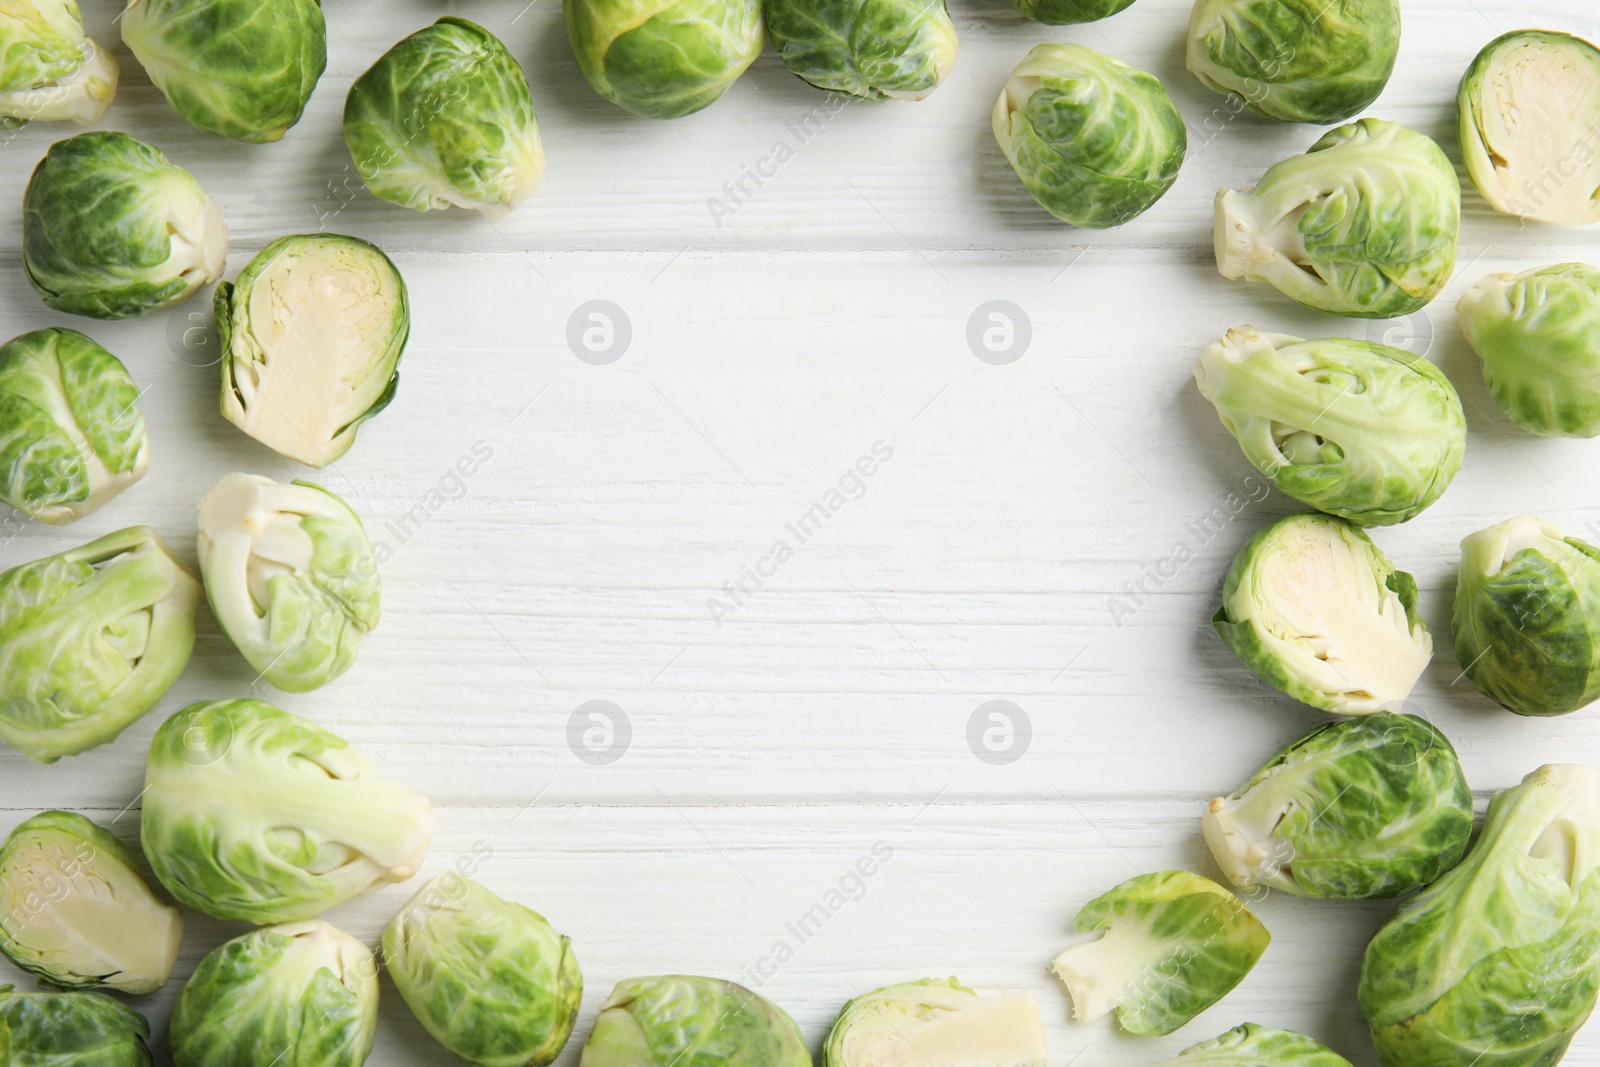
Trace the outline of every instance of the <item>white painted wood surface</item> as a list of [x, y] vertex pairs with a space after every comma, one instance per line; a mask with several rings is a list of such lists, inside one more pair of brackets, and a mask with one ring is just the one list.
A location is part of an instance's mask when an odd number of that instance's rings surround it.
[[[1600, 713], [1537, 721], [1510, 716], [1458, 680], [1446, 625], [1459, 538], [1511, 514], [1540, 513], [1574, 532], [1600, 533], [1600, 443], [1536, 441], [1495, 410], [1454, 324], [1454, 298], [1485, 272], [1597, 256], [1595, 232], [1520, 226], [1468, 191], [1460, 275], [1433, 308], [1394, 325], [1335, 320], [1216, 276], [1208, 253], [1211, 197], [1314, 141], [1317, 130], [1233, 117], [1182, 68], [1185, 0], [1146, 0], [1099, 26], [1051, 29], [1025, 22], [1001, 0], [953, 0], [963, 48], [954, 76], [927, 102], [838, 108], [787, 74], [769, 52], [718, 106], [675, 123], [636, 121], [592, 95], [571, 63], [555, 1], [330, 0], [330, 64], [304, 120], [278, 145], [246, 146], [198, 135], [171, 113], [115, 36], [113, 4], [90, 0], [86, 20], [124, 62], [124, 88], [106, 123], [157, 143], [219, 197], [233, 230], [230, 276], [275, 235], [322, 228], [371, 238], [391, 252], [409, 281], [415, 320], [397, 401], [323, 477], [394, 552], [384, 571], [384, 619], [349, 676], [301, 697], [260, 688], [204, 610], [194, 662], [158, 710], [110, 746], [47, 768], [0, 750], [0, 831], [50, 805], [80, 809], [132, 837], [146, 744], [162, 717], [191, 700], [256, 694], [332, 727], [434, 800], [439, 821], [428, 874], [484, 843], [483, 882], [542, 911], [573, 939], [589, 987], [567, 1065], [614, 981], [667, 970], [741, 977], [791, 1010], [814, 1042], [848, 996], [893, 980], [944, 974], [1038, 992], [1056, 1065], [1147, 1065], [1246, 1019], [1305, 1030], [1365, 1067], [1375, 1061], [1352, 996], [1360, 949], [1390, 907], [1271, 899], [1259, 907], [1275, 942], [1246, 985], [1170, 1039], [1138, 1039], [1066, 1022], [1066, 1000], [1044, 970], [1083, 901], [1132, 873], [1182, 865], [1216, 876], [1199, 835], [1198, 810], [1319, 718], [1257, 682], [1208, 631], [1222, 573], [1239, 543], [1292, 502], [1248, 491], [1249, 468], [1188, 377], [1198, 348], [1241, 321], [1303, 335], [1390, 330], [1443, 365], [1466, 399], [1472, 432], [1464, 471], [1440, 504], [1377, 541], [1418, 578], [1439, 648], [1415, 703], [1452, 737], [1480, 800], [1547, 760], [1600, 760]], [[501, 35], [529, 71], [551, 166], [537, 197], [503, 222], [403, 212], [360, 191], [338, 133], [347, 84], [395, 40], [446, 12], [469, 16]], [[1191, 124], [1191, 157], [1171, 194], [1131, 226], [1095, 234], [1056, 224], [1029, 201], [991, 141], [987, 112], [1012, 65], [1043, 40], [1072, 40], [1118, 53], [1163, 78]], [[144, 483], [75, 527], [6, 526], [0, 566], [10, 566], [136, 522], [152, 524], [192, 560], [194, 502], [223, 473], [302, 474], [221, 420], [211, 356], [183, 349], [184, 331], [209, 317], [205, 299], [141, 320], [105, 325], [50, 313], [22, 278], [16, 210], [0, 212], [0, 302], [8, 335], [52, 323], [83, 328], [122, 356], [143, 386], [155, 457]], [[1373, 112], [1430, 132], [1453, 154], [1454, 85], [1477, 48], [1499, 32], [1531, 24], [1600, 36], [1591, 0], [1407, 0], [1399, 70]], [[893, 454], [735, 613], [717, 622], [708, 607], [876, 446]], [[1010, 366], [980, 362], [965, 341], [969, 315], [996, 297], [1016, 302], [1032, 321], [1031, 347]], [[588, 700], [614, 701], [631, 722], [630, 748], [611, 765], [589, 766], [568, 747], [568, 719]], [[615, 364], [588, 365], [567, 348], [568, 317], [596, 298], [625, 309], [633, 340]], [[1023, 708], [1033, 735], [1020, 760], [991, 766], [968, 748], [968, 719], [994, 698]], [[448, 1063], [386, 984], [377, 1066]], [[894, 854], [804, 945], [785, 931], [881, 840]], [[63, 129], [34, 125], [10, 135], [0, 156], [0, 202], [17, 204], [32, 166]], [[718, 226], [707, 203], [783, 141], [794, 157]], [[415, 882], [344, 906], [326, 917], [370, 942]], [[178, 976], [236, 927], [191, 916]], [[1257, 496], [1207, 541], [1192, 532], [1231, 492]], [[1568, 1063], [1600, 1065], [1600, 1028], [1576, 1042]], [[178, 981], [141, 1004], [162, 1033]], [[478, 443], [493, 455], [460, 483], [449, 472]], [[764, 977], [778, 940], [794, 958]], [[1195, 559], [1162, 576], [1178, 543]]]

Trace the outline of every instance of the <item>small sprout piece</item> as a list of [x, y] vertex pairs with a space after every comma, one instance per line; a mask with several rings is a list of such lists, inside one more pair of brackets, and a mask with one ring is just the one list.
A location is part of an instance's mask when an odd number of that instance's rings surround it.
[[1455, 265], [1460, 219], [1460, 189], [1452, 163], [1432, 139], [1391, 122], [1368, 118], [1327, 132], [1307, 153], [1274, 163], [1254, 188], [1220, 191], [1216, 203], [1214, 241], [1218, 269], [1225, 278], [1267, 282], [1302, 305], [1326, 312], [1364, 318], [1390, 318], [1414, 312], [1429, 303], [1447, 283]]
[[741, 986], [717, 979], [686, 976], [660, 976], [626, 980], [617, 984], [602, 1006], [579, 1062], [579, 1067], [717, 1067], [812, 1067], [811, 1054], [797, 1025], [780, 1007]]
[[1309, 340], [1258, 331], [1246, 326], [1233, 329], [1205, 350], [1195, 369], [1196, 382], [1255, 468], [1268, 476], [1279, 490], [1315, 508], [1365, 526], [1388, 525], [1411, 519], [1443, 494], [1460, 467], [1466, 442], [1466, 423], [1460, 399], [1445, 375], [1425, 359], [1401, 349], [1366, 341], [1334, 338]]
[[246, 1063], [282, 1067], [361, 1067], [371, 1051], [376, 1030], [379, 993], [374, 955], [360, 942], [320, 920], [312, 919], [261, 928], [228, 941], [203, 958], [179, 995], [172, 1017], [169, 1045], [175, 1067], [238, 1067]]
[[868, 99], [892, 98], [916, 100], [926, 97], [946, 78], [956, 60], [957, 34], [944, 0], [826, 0], [766, 0], [764, 7], [767, 28], [775, 49], [790, 71], [815, 87]]
[[154, 1062], [147, 1045], [151, 1028], [143, 1015], [114, 998], [97, 992], [18, 991], [8, 985], [0, 985], [0, 1056], [7, 1067], [150, 1067]]
[[1246, 1023], [1219, 1036], [1187, 1047], [1164, 1067], [1352, 1067], [1348, 1061], [1317, 1041], [1292, 1031], [1269, 1029], [1253, 1023]]
[[1135, 0], [1013, 0], [1014, 5], [1024, 16], [1041, 23], [1053, 25], [1079, 24], [1096, 21], [1113, 15], [1129, 7]]
[[1257, 533], [1236, 556], [1224, 582], [1223, 603], [1211, 622], [1225, 643], [1265, 681], [1303, 703], [1339, 714], [1357, 715], [1399, 710], [1432, 657], [1432, 640], [1417, 610], [1417, 587], [1410, 573], [1398, 571], [1361, 529], [1337, 517], [1301, 512], [1286, 517]]
[[1079, 227], [1100, 229], [1124, 224], [1150, 208], [1174, 184], [1188, 145], [1184, 124], [1178, 109], [1156, 77], [1077, 44], [1040, 44], [1028, 54], [1002, 90], [992, 115], [992, 128], [1000, 148], [1034, 199], [1053, 216]]
[[0, 56], [0, 127], [14, 128], [32, 120], [50, 121], [69, 120], [85, 124], [98, 122], [115, 97], [120, 70], [116, 59], [86, 36], [75, 0], [15, 0], [0, 11], [0, 37], [6, 44]]
[[643, 118], [676, 118], [698, 111], [714, 103], [755, 60], [765, 44], [760, 0], [562, 0], [568, 39], [582, 75], [601, 97]]
[[847, 1002], [832, 1026], [824, 1048], [823, 1067], [1046, 1067], [1047, 1055], [1043, 1026], [1033, 994], [1021, 991], [975, 992], [952, 978], [915, 981], [873, 991]]
[[141, 823], [142, 847], [157, 877], [180, 903], [219, 918], [269, 923], [308, 918], [362, 894], [413, 877], [422, 862], [431, 836], [432, 814], [427, 799], [403, 783], [379, 776], [367, 759], [330, 731], [254, 699], [191, 704], [168, 719], [156, 732], [148, 759]]
[[1261, 885], [1300, 896], [1343, 900], [1401, 896], [1431, 883], [1461, 859], [1473, 829], [1471, 794], [1453, 748], [1438, 730], [1418, 717], [1380, 712], [1327, 724], [1279, 752], [1234, 794], [1212, 800], [1203, 818], [1204, 834], [1217, 862], [1232, 883], [1245, 891]]
[[1068, 948], [1055, 959], [1051, 968], [1067, 987], [1076, 1021], [1092, 1021], [1114, 1011], [1122, 1029], [1138, 1035], [1170, 1034], [1226, 995], [1250, 972], [1271, 939], [1265, 927], [1232, 893], [1206, 878], [1183, 871], [1166, 871], [1132, 877], [1084, 906], [1075, 919], [1075, 929], [1086, 933], [1104, 931], [1097, 939]]
[[381, 412], [394, 398], [398, 380], [397, 368], [410, 327], [406, 287], [395, 265], [375, 246], [356, 238], [327, 234], [279, 237], [254, 257], [234, 282], [218, 285], [214, 305], [222, 362], [221, 413], [246, 433], [289, 458], [317, 469], [327, 465], [349, 451], [361, 423]]

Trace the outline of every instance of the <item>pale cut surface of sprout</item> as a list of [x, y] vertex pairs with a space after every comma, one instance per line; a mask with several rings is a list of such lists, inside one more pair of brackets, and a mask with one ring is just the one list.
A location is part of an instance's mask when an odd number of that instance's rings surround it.
[[1048, 1053], [1037, 1004], [1031, 992], [1012, 990], [970, 990], [954, 980], [928, 980], [875, 990], [848, 1003], [830, 1031], [825, 1048], [825, 1067], [1045, 1067]]
[[98, 122], [110, 106], [115, 96], [120, 76], [120, 67], [115, 57], [86, 37], [80, 44], [84, 61], [69, 74], [48, 85], [0, 92], [0, 116], [23, 121], [72, 121], [86, 125]]

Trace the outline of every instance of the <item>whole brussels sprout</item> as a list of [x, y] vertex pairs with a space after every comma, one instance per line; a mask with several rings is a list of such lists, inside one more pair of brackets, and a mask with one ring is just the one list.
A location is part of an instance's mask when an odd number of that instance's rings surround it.
[[193, 126], [205, 132], [253, 143], [276, 142], [298, 121], [327, 62], [325, 23], [319, 0], [131, 0], [121, 18], [121, 36], [173, 109]]
[[0, 951], [16, 965], [61, 989], [113, 989], [132, 994], [152, 993], [166, 983], [175, 961], [183, 928], [178, 911], [156, 899], [139, 873], [132, 855], [119, 840], [83, 816], [65, 811], [48, 811], [28, 819], [11, 832], [0, 852]]
[[1157, 78], [1079, 44], [1040, 44], [1017, 67], [1001, 93], [992, 114], [992, 128], [1001, 150], [1036, 201], [1054, 217], [1083, 228], [1105, 228], [1124, 224], [1150, 208], [1174, 184], [1188, 145], [1182, 116]]
[[954, 979], [928, 979], [882, 988], [855, 998], [844, 1006], [829, 1031], [824, 1048], [824, 1067], [1045, 1067], [1047, 1056], [1044, 1031], [1033, 994], [1020, 991], [981, 993], [969, 989]]
[[140, 392], [121, 361], [85, 335], [64, 328], [46, 328], [15, 337], [0, 349], [0, 501], [52, 525], [69, 523], [93, 511], [144, 476], [149, 457], [148, 437], [140, 403]]
[[171, 163], [159, 149], [120, 132], [94, 131], [56, 142], [32, 174], [23, 201], [23, 261], [30, 283], [50, 308], [100, 319], [121, 319], [175, 304], [221, 276], [226, 261], [227, 233], [220, 208], [189, 172]]
[[226, 942], [203, 958], [177, 998], [168, 1041], [175, 1067], [239, 1067], [245, 1063], [276, 1067], [361, 1067], [375, 1042], [379, 994], [375, 961], [367, 946], [320, 920], [312, 919], [257, 929]]
[[1583, 225], [1600, 221], [1600, 156], [1594, 140], [1600, 128], [1600, 50], [1585, 40], [1563, 33], [1538, 30], [1519, 30], [1502, 35], [1484, 47], [1467, 70], [1458, 89], [1459, 134], [1466, 170], [1475, 185], [1494, 210], [1547, 223]]
[[917, 100], [926, 97], [945, 79], [955, 62], [958, 36], [943, 0], [765, 0], [764, 10], [767, 29], [777, 53], [791, 72], [816, 87], [867, 99], [891, 98]]
[[149, 527], [130, 527], [66, 552], [24, 564], [0, 574], [0, 739], [36, 761], [48, 763], [110, 742], [157, 703], [185, 668], [194, 645], [194, 617], [201, 586], [167, 546]]
[[600, 96], [640, 117], [677, 118], [712, 105], [760, 54], [764, 41], [761, 0], [562, 0], [568, 39], [582, 75]]
[[1274, 163], [1254, 188], [1220, 191], [1216, 203], [1214, 240], [1218, 270], [1227, 278], [1267, 282], [1301, 304], [1325, 312], [1364, 318], [1390, 318], [1414, 312], [1429, 303], [1447, 283], [1455, 265], [1460, 219], [1460, 189], [1452, 163], [1432, 139], [1391, 122], [1368, 118], [1329, 131], [1305, 154]]
[[626, 980], [617, 984], [602, 1007], [580, 1057], [580, 1067], [812, 1067], [812, 1057], [797, 1024], [780, 1007], [741, 986], [717, 979], [687, 976], [660, 976]]
[[346, 99], [343, 121], [344, 140], [364, 184], [377, 197], [419, 211], [459, 207], [475, 210], [491, 221], [502, 217], [533, 194], [545, 171], [545, 158], [527, 79], [503, 43], [485, 28], [459, 17], [446, 17], [398, 42], [353, 83]]
[[1118, 13], [1131, 5], [1135, 0], [1011, 0], [1017, 10], [1025, 16], [1037, 22], [1053, 25], [1079, 24], [1096, 21]]
[[263, 477], [237, 473], [226, 476], [200, 501], [196, 546], [208, 601], [219, 624], [247, 661], [272, 685], [289, 692], [308, 692], [342, 675], [354, 663], [362, 637], [377, 625], [379, 614], [379, 576], [370, 541], [358, 517], [338, 496], [310, 482], [277, 483]]
[[1200, 1042], [1184, 1049], [1164, 1067], [1351, 1067], [1348, 1061], [1322, 1044], [1297, 1032], [1265, 1028], [1253, 1023], [1246, 1023], [1215, 1038]]
[[432, 879], [393, 918], [383, 933], [383, 960], [397, 988], [423, 1027], [451, 1053], [478, 1067], [545, 1067], [559, 1055], [572, 1032], [582, 995], [582, 977], [568, 938], [558, 934], [543, 917], [524, 906], [506, 901], [478, 883], [451, 872]]
[[1349, 900], [1401, 896], [1431, 883], [1461, 858], [1472, 832], [1472, 796], [1452, 746], [1437, 729], [1416, 716], [1379, 713], [1327, 724], [1279, 752], [1235, 793], [1211, 800], [1203, 820], [1205, 837], [1217, 862], [1232, 883], [1244, 890], [1264, 886], [1300, 896]]
[[1432, 656], [1432, 640], [1417, 609], [1417, 586], [1411, 575], [1396, 569], [1360, 527], [1333, 516], [1300, 512], [1286, 517], [1255, 534], [1234, 559], [1223, 585], [1223, 603], [1211, 622], [1221, 638], [1263, 680], [1304, 703], [1339, 714], [1358, 715], [1401, 708]]
[[115, 97], [120, 71], [117, 60], [86, 35], [75, 0], [13, 0], [0, 10], [0, 39], [6, 42], [0, 56], [0, 127], [17, 127], [31, 120], [70, 120], [87, 124], [99, 121]]
[[399, 363], [410, 329], [407, 289], [395, 265], [377, 247], [356, 238], [329, 234], [285, 236], [270, 243], [252, 259], [234, 282], [218, 285], [214, 305], [222, 362], [221, 410], [225, 418], [281, 455], [318, 469], [338, 459], [353, 445], [359, 426], [385, 409], [396, 394]]
[[1466, 422], [1459, 396], [1444, 374], [1422, 357], [1395, 347], [1359, 340], [1333, 338], [1309, 340], [1258, 331], [1248, 326], [1233, 329], [1205, 350], [1195, 368], [1196, 383], [1253, 465], [1284, 493], [1318, 509], [1367, 527], [1405, 522], [1437, 500], [1460, 469], [1466, 442]]
[[1557, 1063], [1594, 1006], [1600, 981], [1600, 781], [1600, 770], [1578, 765], [1546, 765], [1492, 798], [1481, 834], [1465, 860], [1411, 900], [1374, 936], [1363, 956], [1358, 995], [1383, 1067], [1476, 1063], [1483, 1067], [1548, 1067]]
[[151, 1030], [144, 1016], [112, 997], [96, 992], [65, 993], [50, 991], [21, 992], [8, 985], [0, 985], [0, 1054], [10, 1053], [3, 1061], [8, 1067], [149, 1067], [153, 1062], [147, 1043]]
[[170, 717], [156, 732], [148, 759], [141, 822], [141, 843], [155, 875], [180, 903], [218, 918], [270, 923], [309, 918], [364, 893], [412, 877], [421, 865], [431, 836], [432, 814], [426, 798], [401, 782], [379, 776], [368, 760], [334, 733], [259, 701], [246, 699], [192, 704]]
[[1400, 43], [1401, 19], [1399, 0], [1196, 0], [1188, 30], [1187, 66], [1209, 89], [1237, 95], [1252, 110], [1272, 119], [1328, 125], [1348, 121], [1366, 109], [1383, 91], [1393, 71]]
[[1130, 1034], [1165, 1035], [1175, 1031], [1231, 991], [1254, 967], [1271, 939], [1264, 925], [1229, 891], [1206, 878], [1184, 871], [1165, 871], [1133, 877], [1086, 904], [1074, 920], [1075, 929], [1087, 933], [1101, 931], [1101, 937], [1066, 949], [1050, 965], [1070, 994], [1074, 1019], [1087, 1022], [1114, 1012], [1119, 1025]]

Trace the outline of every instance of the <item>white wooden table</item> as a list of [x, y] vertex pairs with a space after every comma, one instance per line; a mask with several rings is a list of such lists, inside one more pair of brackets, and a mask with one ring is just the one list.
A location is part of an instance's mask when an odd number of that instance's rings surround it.
[[[1460, 274], [1431, 309], [1391, 325], [1335, 320], [1216, 275], [1209, 248], [1212, 195], [1315, 141], [1316, 129], [1234, 117], [1182, 67], [1187, 0], [1144, 0], [1100, 25], [1052, 29], [1024, 21], [1002, 0], [954, 0], [962, 52], [950, 81], [925, 103], [833, 106], [766, 54], [718, 105], [674, 123], [634, 119], [594, 96], [573, 66], [555, 0], [330, 0], [330, 63], [304, 120], [279, 144], [252, 147], [197, 134], [172, 113], [117, 38], [109, 0], [90, 0], [86, 21], [123, 62], [124, 86], [106, 124], [157, 143], [222, 201], [233, 237], [229, 277], [274, 236], [325, 229], [377, 241], [405, 273], [415, 316], [397, 401], [320, 480], [350, 501], [388, 550], [383, 620], [351, 673], [317, 693], [293, 697], [260, 685], [203, 608], [195, 659], [158, 709], [112, 745], [49, 767], [0, 750], [0, 832], [46, 806], [80, 809], [133, 839], [146, 745], [164, 715], [194, 700], [256, 695], [328, 725], [433, 799], [438, 822], [428, 875], [488, 849], [481, 881], [541, 911], [572, 938], [588, 984], [568, 1066], [615, 980], [674, 971], [741, 978], [791, 1011], [815, 1044], [844, 999], [880, 984], [934, 975], [1036, 990], [1060, 1067], [1151, 1064], [1245, 1020], [1304, 1030], [1364, 1066], [1375, 1062], [1353, 995], [1361, 947], [1393, 906], [1271, 899], [1258, 908], [1275, 941], [1246, 984], [1175, 1036], [1145, 1040], [1067, 1021], [1066, 997], [1045, 970], [1082, 902], [1133, 873], [1182, 866], [1218, 877], [1198, 832], [1200, 808], [1321, 718], [1256, 681], [1208, 630], [1222, 575], [1237, 546], [1293, 502], [1249, 490], [1251, 470], [1189, 378], [1199, 348], [1239, 322], [1291, 333], [1398, 337], [1443, 365], [1467, 402], [1471, 445], [1455, 487], [1423, 517], [1375, 538], [1418, 581], [1438, 649], [1415, 704], [1454, 740], [1479, 801], [1547, 760], [1600, 760], [1600, 712], [1539, 721], [1504, 713], [1458, 678], [1447, 625], [1460, 537], [1514, 514], [1539, 513], [1579, 536], [1600, 534], [1600, 443], [1531, 439], [1495, 409], [1455, 325], [1454, 299], [1483, 273], [1597, 256], [1597, 232], [1519, 226], [1467, 191]], [[470, 17], [502, 36], [529, 73], [550, 163], [543, 188], [507, 220], [408, 212], [361, 191], [338, 131], [345, 89], [388, 45], [446, 12]], [[1130, 226], [1097, 234], [1055, 223], [1031, 202], [992, 142], [987, 114], [1010, 69], [1033, 44], [1050, 39], [1110, 50], [1163, 78], [1190, 123], [1191, 155], [1170, 195]], [[53, 323], [84, 329], [122, 357], [145, 392], [154, 461], [143, 483], [77, 526], [6, 528], [0, 566], [10, 566], [137, 522], [151, 524], [192, 562], [195, 502], [225, 472], [304, 475], [220, 418], [214, 353], [184, 347], [185, 330], [209, 318], [209, 296], [146, 318], [108, 325], [49, 312], [25, 283], [16, 209], [0, 212], [0, 303], [8, 335]], [[1407, 0], [1399, 68], [1373, 112], [1434, 135], [1456, 159], [1454, 86], [1476, 50], [1499, 32], [1531, 25], [1600, 36], [1592, 0]], [[982, 361], [968, 345], [969, 317], [994, 298], [1024, 309], [1032, 340], [1014, 363]], [[623, 309], [632, 338], [614, 363], [580, 361], [568, 344], [569, 318], [595, 299]], [[448, 1064], [386, 982], [374, 1065]], [[590, 700], [622, 708], [631, 736], [619, 759], [586, 763], [569, 723]], [[175, 981], [142, 1002], [161, 1039], [174, 995], [200, 955], [244, 928], [191, 914]], [[0, 201], [14, 205], [48, 143], [73, 131], [36, 124], [9, 136], [0, 155]], [[968, 743], [974, 712], [990, 700], [1012, 701], [1027, 718], [1006, 762], [984, 762]], [[416, 882], [348, 904], [325, 917], [370, 943]], [[771, 174], [731, 213], [708, 204], [749, 172]], [[1600, 1065], [1599, 1026], [1579, 1037], [1567, 1062]], [[1194, 531], [1233, 492], [1244, 505], [1205, 538]], [[820, 502], [826, 517], [803, 544], [787, 528]], [[491, 454], [468, 479], [449, 473], [474, 448]], [[875, 448], [890, 455], [856, 483], [849, 474]], [[850, 871], [876, 848], [882, 860], [869, 880]], [[825, 912], [806, 940], [790, 926]]]

